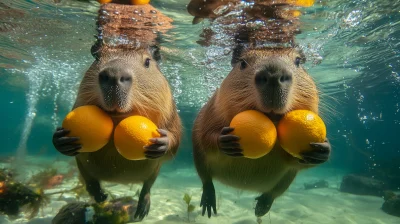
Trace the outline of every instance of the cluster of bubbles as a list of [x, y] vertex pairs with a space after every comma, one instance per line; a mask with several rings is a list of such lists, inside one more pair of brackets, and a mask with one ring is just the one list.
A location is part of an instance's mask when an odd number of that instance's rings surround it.
[[53, 112], [51, 116], [51, 123], [54, 129], [61, 124], [59, 110], [61, 105], [66, 112], [73, 106], [77, 92], [78, 86], [82, 78], [82, 74], [93, 59], [91, 57], [75, 59], [72, 55], [65, 55], [53, 57], [50, 55], [53, 55], [44, 48], [33, 49], [32, 54], [35, 58], [35, 59], [26, 70], [15, 69], [9, 70], [13, 74], [24, 74], [29, 86], [26, 96], [27, 102], [27, 112], [23, 126], [24, 128], [17, 151], [17, 158], [24, 158], [26, 151], [26, 144], [36, 117], [39, 103], [47, 104], [47, 108], [52, 108]]

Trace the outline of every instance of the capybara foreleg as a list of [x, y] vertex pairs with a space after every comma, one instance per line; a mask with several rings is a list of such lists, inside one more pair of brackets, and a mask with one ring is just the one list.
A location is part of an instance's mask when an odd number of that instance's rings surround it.
[[218, 146], [221, 151], [222, 152], [227, 155], [235, 157], [243, 157], [243, 151], [241, 148], [239, 141], [240, 138], [238, 136], [230, 134], [234, 129], [235, 128], [228, 127], [224, 127], [221, 131], [220, 135], [218, 138]]
[[329, 159], [331, 150], [331, 146], [327, 138], [323, 143], [310, 143], [310, 145], [312, 149], [312, 151], [308, 151], [301, 153], [302, 158], [299, 162], [303, 164], [316, 165], [321, 164], [325, 162]]
[[52, 141], [55, 148], [61, 153], [68, 156], [74, 156], [80, 153], [77, 151], [82, 148], [81, 144], [77, 143], [79, 139], [79, 137], [70, 137], [66, 136], [70, 133], [70, 130], [67, 130], [59, 126], [53, 134], [53, 136]]

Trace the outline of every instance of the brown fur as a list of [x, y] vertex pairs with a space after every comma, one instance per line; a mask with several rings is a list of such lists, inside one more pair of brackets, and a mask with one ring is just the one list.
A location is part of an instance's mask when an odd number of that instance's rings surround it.
[[122, 157], [117, 151], [112, 139], [108, 144], [98, 151], [91, 153], [80, 153], [76, 158], [81, 173], [85, 179], [93, 179], [117, 182], [122, 183], [139, 183], [156, 177], [162, 162], [173, 157], [176, 153], [180, 142], [181, 132], [181, 122], [167, 81], [160, 71], [156, 62], [152, 59], [149, 68], [144, 68], [144, 61], [148, 58], [153, 58], [147, 49], [127, 50], [122, 50], [114, 51], [103, 48], [101, 56], [99, 61], [95, 61], [86, 73], [81, 83], [74, 108], [84, 105], [96, 105], [106, 110], [102, 98], [100, 88], [98, 82], [98, 75], [101, 70], [108, 66], [113, 66], [126, 69], [133, 74], [132, 83], [126, 104], [122, 106], [115, 112], [109, 112], [114, 123], [114, 127], [123, 119], [134, 114], [137, 114], [145, 116], [152, 120], [159, 128], [167, 130], [170, 140], [169, 149], [166, 155], [158, 159], [149, 160], [133, 161], [128, 160]]
[[[187, 10], [191, 15], [195, 16], [193, 23], [195, 24], [201, 21], [199, 18], [208, 18], [215, 24], [219, 25], [211, 28], [217, 30], [210, 32], [210, 28], [204, 29], [201, 35], [202, 39], [200, 43], [205, 46], [213, 44], [218, 45], [224, 45], [227, 40], [220, 38], [221, 32], [231, 37], [235, 37], [236, 40], [240, 40], [244, 42], [257, 44], [264, 43], [271, 43], [290, 44], [294, 43], [294, 36], [300, 32], [300, 25], [298, 15], [293, 12], [297, 11], [293, 1], [289, 0], [280, 0], [254, 1], [252, 5], [247, 5], [241, 4], [236, 0], [226, 0], [222, 1], [216, 0], [209, 1], [197, 0], [191, 0], [187, 6]], [[216, 14], [215, 11], [219, 11], [219, 9], [225, 9], [224, 13]], [[218, 33], [218, 37], [214, 37]]]
[[260, 102], [260, 96], [254, 84], [254, 74], [267, 63], [272, 63], [279, 67], [283, 66], [293, 74], [293, 81], [286, 106], [280, 111], [273, 112], [282, 114], [297, 109], [306, 109], [318, 113], [319, 98], [317, 89], [312, 79], [302, 67], [296, 67], [294, 63], [296, 57], [301, 56], [292, 48], [264, 48], [249, 50], [240, 57], [249, 65], [244, 71], [240, 70], [240, 63], [236, 63], [217, 91], [202, 109], [195, 121], [193, 130], [194, 158], [198, 174], [204, 183], [214, 178], [225, 184], [241, 189], [270, 194], [275, 198], [281, 195], [289, 186], [295, 177], [298, 171], [309, 166], [299, 164], [298, 160], [282, 149], [278, 142], [269, 154], [257, 159], [231, 157], [219, 151], [217, 144], [218, 138], [223, 127], [229, 127], [230, 122], [235, 115], [246, 110], [257, 110], [268, 114], [272, 108], [266, 108]]
[[[155, 43], [157, 38], [158, 34], [166, 32], [173, 27], [172, 24], [173, 20], [149, 4], [141, 5], [125, 5], [113, 3], [109, 3], [107, 4], [102, 4], [98, 14], [98, 24], [101, 28], [99, 32], [105, 44], [110, 46], [126, 48], [130, 45], [134, 47], [139, 45]], [[119, 38], [123, 41], [116, 42]]]

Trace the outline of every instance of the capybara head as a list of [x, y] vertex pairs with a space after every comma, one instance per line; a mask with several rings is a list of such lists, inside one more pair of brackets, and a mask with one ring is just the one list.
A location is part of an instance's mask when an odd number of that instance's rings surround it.
[[264, 113], [274, 120], [278, 119], [284, 114], [292, 110], [299, 109], [305, 109], [318, 112], [318, 106], [319, 100], [317, 88], [313, 80], [301, 65], [305, 59], [299, 51], [294, 48], [271, 48], [251, 49], [247, 50], [242, 47], [237, 47], [234, 51], [232, 61], [233, 69], [223, 82], [220, 91], [219, 103], [228, 110], [233, 112], [228, 115], [229, 119], [239, 112], [249, 109], [254, 109]]
[[95, 61], [85, 75], [81, 85], [82, 89], [81, 94], [78, 99], [87, 101], [80, 104], [93, 104], [98, 106], [109, 113], [117, 115], [135, 112], [145, 115], [152, 112], [157, 113], [163, 113], [169, 110], [165, 105], [171, 104], [172, 97], [168, 82], [159, 69], [158, 63], [160, 56], [158, 47], [148, 47], [133, 50], [131, 49], [111, 49], [103, 48]]

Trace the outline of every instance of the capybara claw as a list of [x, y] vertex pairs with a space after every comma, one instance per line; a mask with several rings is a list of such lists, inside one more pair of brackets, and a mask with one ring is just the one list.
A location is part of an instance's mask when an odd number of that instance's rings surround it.
[[79, 142], [79, 137], [71, 137], [67, 136], [70, 132], [70, 130], [65, 129], [61, 127], [58, 127], [55, 132], [54, 132], [52, 141], [55, 148], [61, 153], [68, 156], [74, 156], [80, 153], [77, 151], [82, 148], [81, 144], [77, 143], [78, 140]]
[[163, 129], [158, 129], [158, 133], [159, 132], [161, 136], [157, 138], [154, 138], [150, 139], [151, 145], [145, 147], [146, 151], [144, 153], [147, 159], [156, 159], [166, 154], [167, 150], [168, 152], [169, 144], [170, 140], [168, 135], [168, 131], [167, 131]]
[[234, 129], [235, 128], [228, 127], [224, 127], [221, 132], [219, 137], [218, 138], [218, 146], [221, 151], [225, 154], [231, 156], [238, 157], [242, 157], [243, 155], [240, 143], [239, 144], [240, 137], [230, 134]]
[[202, 215], [203, 217], [206, 211], [209, 218], [211, 217], [211, 209], [213, 210], [214, 214], [217, 214], [216, 203], [215, 190], [214, 186], [212, 182], [207, 183], [203, 184], [203, 191], [201, 200], [200, 207], [202, 207]]
[[311, 151], [301, 153], [302, 158], [299, 162], [303, 164], [307, 164], [314, 165], [321, 164], [325, 162], [329, 159], [331, 150], [331, 146], [327, 138], [323, 143], [310, 143], [310, 145], [313, 150]]

